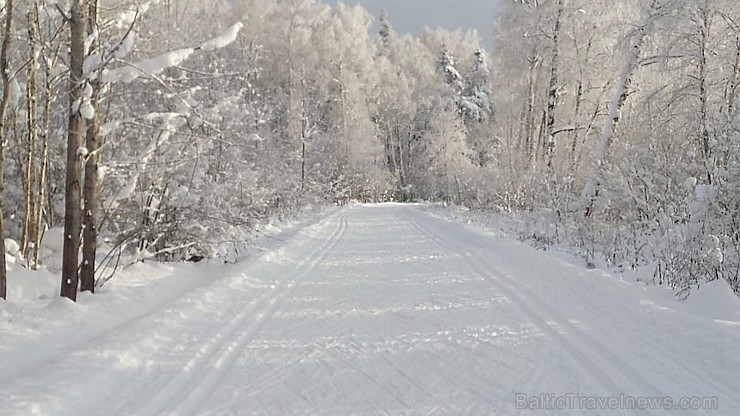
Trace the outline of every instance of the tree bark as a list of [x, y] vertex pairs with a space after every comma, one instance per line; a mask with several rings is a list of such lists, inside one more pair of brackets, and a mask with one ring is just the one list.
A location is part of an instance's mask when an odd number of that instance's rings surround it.
[[3, 93], [2, 101], [0, 103], [0, 298], [5, 299], [7, 295], [7, 271], [5, 259], [4, 224], [3, 212], [4, 190], [4, 149], [7, 112], [9, 104], [9, 95], [10, 77], [8, 65], [8, 54], [11, 42], [13, 4], [13, 0], [6, 0], [6, 18], [4, 30], [2, 46], [0, 50], [0, 78], [2, 79]]
[[[98, 227], [100, 207], [99, 173], [98, 168], [100, 156], [101, 140], [99, 133], [100, 124], [99, 107], [99, 98], [101, 87], [99, 80], [91, 81], [92, 92], [90, 102], [95, 111], [89, 123], [86, 134], [86, 147], [89, 153], [85, 164], [83, 198], [84, 204], [82, 262], [80, 275], [81, 291], [89, 291], [94, 293], [95, 287], [95, 273]], [[97, 0], [91, 0], [89, 4], [88, 25], [88, 34], [94, 33], [97, 29]], [[94, 42], [91, 48], [91, 52], [97, 48]]]
[[27, 67], [27, 82], [26, 88], [27, 110], [26, 118], [27, 126], [27, 153], [25, 179], [26, 183], [25, 190], [25, 200], [26, 210], [21, 247], [22, 252], [30, 268], [35, 269], [34, 258], [35, 243], [37, 239], [35, 233], [39, 231], [35, 222], [37, 218], [36, 189], [37, 182], [36, 173], [36, 166], [38, 139], [37, 112], [37, 78], [36, 74], [37, 60], [37, 40], [38, 7], [37, 2], [33, 1], [27, 14], [27, 28], [29, 44], [29, 59]]
[[82, 291], [89, 291], [94, 293], [95, 285], [95, 270], [99, 215], [100, 209], [99, 165], [101, 142], [99, 131], [99, 117], [98, 113], [99, 103], [100, 85], [98, 81], [93, 81], [91, 103], [95, 109], [95, 113], [87, 129], [86, 146], [89, 152], [85, 165], [84, 192], [83, 196], [84, 204], [83, 235], [82, 261], [80, 278]]
[[79, 256], [81, 225], [81, 164], [80, 149], [82, 145], [83, 132], [85, 123], [80, 111], [85, 83], [83, 68], [85, 51], [84, 45], [85, 39], [85, 16], [87, 0], [73, 0], [72, 4], [70, 22], [70, 65], [69, 90], [69, 120], [68, 129], [65, 192], [65, 217], [61, 296], [76, 301], [79, 276]]

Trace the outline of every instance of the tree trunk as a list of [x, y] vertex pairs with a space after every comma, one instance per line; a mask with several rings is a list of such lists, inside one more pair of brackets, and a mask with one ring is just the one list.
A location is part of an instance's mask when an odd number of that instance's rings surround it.
[[4, 191], [4, 144], [6, 140], [5, 133], [5, 125], [9, 103], [9, 94], [10, 78], [8, 64], [8, 54], [11, 42], [13, 4], [13, 0], [6, 0], [6, 18], [4, 30], [2, 46], [0, 50], [0, 76], [2, 80], [3, 92], [2, 100], [0, 103], [0, 298], [5, 299], [7, 295], [7, 272], [5, 258], [4, 225], [3, 211]]
[[[89, 291], [94, 293], [95, 287], [95, 274], [97, 242], [100, 206], [99, 172], [98, 167], [100, 158], [101, 140], [99, 133], [100, 120], [99, 109], [99, 104], [101, 85], [99, 79], [91, 82], [92, 92], [90, 102], [94, 110], [93, 116], [89, 123], [86, 134], [86, 147], [89, 153], [85, 164], [83, 199], [84, 203], [82, 262], [80, 274], [81, 291]], [[91, 0], [89, 4], [88, 25], [88, 34], [92, 34], [97, 31], [97, 0]], [[90, 48], [91, 52], [95, 51], [97, 43], [93, 42]]]
[[546, 142], [545, 146], [546, 164], [549, 173], [552, 171], [553, 158], [555, 147], [555, 134], [554, 130], [555, 118], [555, 110], [557, 105], [559, 58], [559, 45], [561, 21], [564, 10], [564, 0], [558, 0], [558, 8], [553, 35], [553, 48], [548, 89], [548, 98], [546, 114], [545, 131], [545, 136]]
[[[55, 95], [55, 84], [52, 78], [52, 68], [58, 57], [58, 52], [53, 59], [48, 59], [45, 55], [41, 61], [44, 65], [45, 82], [44, 89], [43, 121], [41, 125], [41, 165], [38, 179], [36, 209], [36, 218], [35, 223], [37, 228], [34, 234], [36, 236], [33, 263], [36, 267], [40, 264], [40, 255], [41, 241], [44, 231], [43, 222], [47, 196], [47, 174], [48, 170], [50, 125], [52, 116], [52, 109], [53, 99]], [[51, 225], [51, 219], [47, 217], [47, 224]]]
[[[578, 171], [580, 131], [582, 126], [581, 121], [582, 112], [584, 101], [585, 86], [587, 85], [585, 71], [585, 66], [592, 47], [593, 35], [589, 36], [585, 46], [585, 50], [581, 47], [578, 38], [579, 38], [576, 28], [572, 35], [573, 45], [576, 55], [576, 61], [581, 62], [578, 66], [576, 85], [576, 91], [574, 99], [573, 117], [570, 121], [574, 128], [570, 136], [570, 147], [569, 156], [570, 170], [573, 175], [577, 177]], [[593, 117], [586, 132], [587, 135], [590, 128], [593, 124]]]
[[35, 237], [32, 264], [32, 269], [37, 269], [40, 263], [41, 243], [42, 238], [45, 228], [42, 224], [44, 219], [45, 202], [47, 197], [46, 189], [47, 183], [48, 159], [48, 126], [42, 137], [42, 143], [41, 166], [39, 174], [35, 208], [36, 206], [36, 218], [34, 222], [36, 228], [33, 233]]
[[305, 178], [306, 168], [305, 170], [306, 162], [306, 139], [302, 134], [301, 139], [301, 172], [300, 189], [302, 193], [305, 189]]
[[710, 11], [706, 0], [703, 5], [698, 11], [700, 16], [699, 27], [700, 34], [699, 45], [699, 67], [698, 84], [700, 103], [700, 132], [703, 163], [706, 171], [706, 176], [707, 184], [711, 185], [714, 181], [714, 164], [710, 140], [708, 107], [709, 101], [707, 83], [707, 67], [708, 41], [710, 33]]
[[406, 167], [405, 163], [402, 139], [401, 135], [402, 135], [398, 122], [396, 122], [395, 130], [396, 138], [397, 143], [396, 144], [397, 156], [399, 171], [398, 170], [400, 184], [403, 190], [402, 193], [404, 196], [404, 203], [407, 199], [405, 189], [407, 185]]
[[81, 223], [81, 164], [80, 149], [82, 145], [84, 122], [80, 110], [85, 83], [83, 68], [85, 51], [84, 44], [86, 35], [85, 24], [86, 0], [73, 0], [71, 9], [70, 28], [70, 65], [69, 90], [69, 120], [68, 129], [65, 192], [65, 219], [61, 295], [75, 301], [77, 296]]
[[100, 195], [98, 167], [100, 156], [101, 140], [99, 134], [99, 114], [98, 116], [100, 86], [99, 82], [94, 81], [91, 102], [96, 111], [87, 129], [86, 146], [89, 152], [85, 166], [84, 193], [83, 197], [84, 205], [82, 262], [80, 275], [81, 283], [81, 290], [94, 292], [95, 284], [95, 272], [98, 226], [100, 207]]
[[730, 78], [729, 93], [728, 91], [727, 97], [728, 117], [734, 117], [735, 107], [736, 106], [735, 102], [737, 94], [738, 84], [740, 81], [740, 28], [736, 29], [735, 42], [735, 54], [732, 71]]
[[533, 137], [535, 128], [534, 125], [534, 120], [536, 93], [536, 80], [537, 68], [540, 62], [539, 53], [533, 50], [531, 58], [528, 58], [529, 64], [527, 80], [527, 99], [522, 113], [523, 127], [523, 132], [521, 135], [519, 145], [525, 152], [524, 161], [526, 167], [530, 167], [535, 157], [535, 147]]
[[38, 144], [37, 111], [37, 78], [36, 74], [37, 60], [37, 39], [38, 7], [36, 1], [32, 1], [27, 14], [27, 28], [29, 44], [29, 59], [27, 67], [27, 83], [26, 87], [27, 109], [26, 119], [28, 131], [26, 169], [25, 173], [26, 189], [25, 201], [26, 209], [21, 246], [22, 252], [30, 268], [35, 269], [37, 265], [33, 264], [34, 254], [34, 246], [37, 239], [35, 233], [39, 229], [35, 223], [37, 218], [36, 211], [36, 188], [37, 183], [36, 172], [36, 153]]

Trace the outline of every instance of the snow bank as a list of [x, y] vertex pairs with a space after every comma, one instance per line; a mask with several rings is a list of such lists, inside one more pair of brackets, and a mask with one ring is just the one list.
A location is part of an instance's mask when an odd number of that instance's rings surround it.
[[16, 256], [18, 255], [20, 251], [20, 247], [18, 243], [14, 240], [9, 238], [5, 238], [5, 253], [11, 256]]
[[[609, 271], [604, 264], [595, 264], [605, 276], [623, 282], [634, 288], [633, 295], [644, 304], [651, 304], [660, 309], [679, 313], [726, 324], [740, 325], [740, 299], [724, 280], [716, 280], [692, 290], [690, 295], [685, 299], [678, 298], [668, 286], [654, 286], [644, 291], [645, 282], [652, 282], [653, 268], [649, 265], [636, 270], [632, 270], [617, 274]], [[435, 217], [468, 224], [472, 228], [489, 236], [496, 236], [512, 239], [518, 237], [512, 224], [516, 219], [508, 218], [505, 214], [490, 213], [470, 210], [464, 207], [425, 203], [420, 205], [423, 210]], [[587, 265], [573, 253], [571, 248], [559, 246], [548, 246], [550, 251], [546, 255], [557, 257], [562, 261], [586, 269]]]
[[45, 270], [33, 271], [17, 264], [10, 264], [8, 270], [7, 299], [16, 302], [23, 302], [40, 299], [51, 299], [59, 296], [60, 286], [60, 277], [56, 274]]
[[40, 262], [42, 264], [51, 272], [60, 272], [62, 267], [62, 262], [64, 239], [64, 232], [62, 228], [56, 227], [46, 231], [43, 236], [41, 245]]
[[736, 321], [740, 326], [740, 299], [734, 293], [726, 282], [722, 280], [715, 280], [692, 290], [691, 294], [684, 300], [679, 300], [674, 297], [676, 304], [674, 307], [685, 312], [717, 321]]
[[8, 268], [7, 299], [16, 303], [26, 303], [34, 300], [55, 298], [59, 296], [60, 282], [59, 274], [61, 270], [63, 246], [63, 230], [59, 228], [54, 228], [45, 232], [42, 242], [40, 259], [47, 266], [35, 272], [26, 267], [25, 262], [21, 257], [19, 244], [11, 239], [6, 239], [6, 260]]

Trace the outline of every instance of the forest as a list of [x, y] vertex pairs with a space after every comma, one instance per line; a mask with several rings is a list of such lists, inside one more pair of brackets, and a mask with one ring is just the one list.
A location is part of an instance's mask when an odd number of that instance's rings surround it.
[[[545, 249], [555, 244], [574, 248], [590, 267], [600, 263], [616, 269], [654, 268], [653, 282], [672, 287], [680, 297], [707, 281], [722, 279], [740, 294], [740, 90], [740, 9], [735, 0], [500, 0], [494, 34], [430, 29], [419, 35], [395, 33], [392, 14], [375, 18], [359, 6], [330, 7], [312, 0], [4, 0], [0, 12], [1, 50], [0, 163], [0, 251], [21, 258], [28, 268], [46, 267], [60, 272], [63, 296], [74, 299], [78, 290], [95, 291], [125, 259], [169, 261], [218, 257], [228, 259], [248, 244], [256, 223], [290, 217], [305, 206], [359, 202], [442, 202], [505, 216], [515, 223], [519, 237]], [[47, 246], [63, 245], [63, 264], [51, 264]], [[0, 257], [0, 297], [5, 297], [5, 259]], [[493, 49], [482, 47], [493, 35]]]

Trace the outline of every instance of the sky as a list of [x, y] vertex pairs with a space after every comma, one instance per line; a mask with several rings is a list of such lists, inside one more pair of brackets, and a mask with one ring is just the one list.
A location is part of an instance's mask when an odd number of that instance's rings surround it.
[[[466, 0], [462, 1], [454, 0], [344, 0], [343, 3], [350, 5], [359, 3], [376, 17], [376, 24], [381, 10], [386, 10], [389, 14], [391, 24], [396, 32], [403, 33], [420, 34], [425, 27], [435, 28], [440, 27], [452, 30], [461, 29], [476, 29], [484, 44], [489, 50], [492, 43], [492, 35], [494, 16], [494, 9], [499, 0]], [[319, 0], [325, 3], [336, 4], [339, 0]]]

